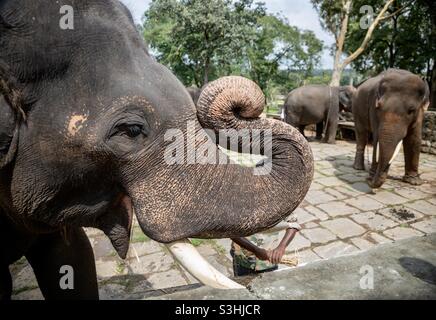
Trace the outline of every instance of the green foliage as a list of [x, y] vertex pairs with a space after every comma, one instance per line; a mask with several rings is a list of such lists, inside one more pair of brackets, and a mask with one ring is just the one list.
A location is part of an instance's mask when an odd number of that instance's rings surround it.
[[[436, 48], [436, 43], [435, 39], [436, 29], [432, 22], [430, 12], [427, 6], [420, 1], [416, 0], [397, 0], [389, 10], [391, 17], [385, 20], [381, 23], [371, 39], [366, 50], [353, 62], [353, 67], [358, 71], [364, 73], [368, 76], [376, 74], [388, 68], [402, 68], [418, 74], [424, 74], [428, 72], [434, 63]], [[349, 26], [349, 31], [345, 46], [345, 51], [349, 53], [352, 52], [358, 48], [367, 30], [361, 29], [359, 25], [360, 15], [359, 8], [364, 5], [368, 5], [373, 6], [376, 12], [385, 2], [381, 0], [355, 0]]]
[[303, 77], [309, 77], [320, 60], [323, 44], [311, 31], [302, 31], [292, 26], [283, 17], [267, 14], [264, 5], [253, 0], [153, 0], [145, 15], [142, 30], [145, 39], [150, 45], [151, 51], [161, 63], [166, 65], [187, 85], [195, 84], [199, 87], [211, 80], [226, 75], [238, 74], [251, 78], [269, 95], [282, 90], [283, 86], [289, 84], [286, 73], [295, 72], [301, 73]]

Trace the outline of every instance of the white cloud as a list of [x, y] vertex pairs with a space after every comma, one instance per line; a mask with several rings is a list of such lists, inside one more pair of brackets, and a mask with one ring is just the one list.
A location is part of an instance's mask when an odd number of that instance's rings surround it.
[[[290, 24], [302, 29], [312, 30], [319, 39], [323, 40], [325, 45], [329, 46], [334, 43], [334, 37], [321, 28], [317, 13], [309, 0], [263, 0], [266, 4], [268, 11], [272, 13], [280, 13], [288, 19]], [[140, 23], [144, 12], [145, 12], [148, 7], [151, 0], [121, 0], [131, 11], [134, 19], [136, 23]], [[329, 50], [325, 49], [322, 56], [321, 64], [323, 68], [331, 68], [333, 64], [333, 59], [330, 55]]]

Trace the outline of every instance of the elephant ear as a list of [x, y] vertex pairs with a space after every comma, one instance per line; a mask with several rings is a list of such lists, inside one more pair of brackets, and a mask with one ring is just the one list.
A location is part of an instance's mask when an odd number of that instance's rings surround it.
[[423, 79], [425, 86], [425, 91], [423, 99], [423, 104], [422, 104], [424, 111], [427, 111], [429, 107], [430, 103], [430, 90], [428, 82], [424, 79]]

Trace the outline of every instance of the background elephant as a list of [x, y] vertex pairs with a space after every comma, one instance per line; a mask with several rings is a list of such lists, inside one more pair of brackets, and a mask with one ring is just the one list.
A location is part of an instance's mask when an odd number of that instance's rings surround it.
[[339, 112], [343, 110], [347, 111], [351, 111], [352, 105], [352, 96], [355, 91], [355, 87], [349, 86], [333, 87], [321, 85], [308, 85], [292, 90], [289, 94], [284, 105], [284, 109], [285, 121], [295, 127], [299, 128], [300, 132], [304, 135], [304, 129], [306, 125], [312, 124], [316, 124], [316, 138], [321, 140], [324, 129], [325, 136], [323, 141], [329, 143], [334, 143], [336, 134], [339, 116]]
[[197, 105], [198, 100], [200, 96], [202, 90], [201, 88], [193, 87], [188, 87], [186, 88], [192, 99], [195, 105]]
[[403, 141], [405, 161], [405, 174], [403, 181], [416, 185], [421, 184], [418, 171], [421, 142], [421, 131], [424, 113], [429, 104], [429, 89], [427, 83], [418, 76], [406, 70], [390, 69], [377, 76], [369, 79], [359, 86], [353, 100], [353, 113], [355, 121], [357, 143], [354, 168], [360, 170], [364, 170], [364, 150], [368, 140], [369, 133], [373, 134], [373, 144], [374, 148], [368, 183], [372, 188], [378, 188], [385, 182], [390, 165], [398, 152]]
[[[313, 159], [309, 145], [297, 130], [282, 122], [258, 118], [264, 107], [264, 97], [259, 87], [249, 80], [238, 77], [228, 77], [213, 82], [202, 92], [200, 108], [198, 113], [186, 89], [168, 69], [155, 61], [149, 54], [128, 10], [119, 1], [74, 0], [74, 30], [59, 29], [59, 3], [52, 1], [2, 0], [0, 8], [0, 95], [4, 96], [0, 106], [0, 298], [9, 298], [12, 290], [9, 265], [25, 255], [33, 269], [45, 298], [98, 298], [94, 258], [91, 246], [81, 226], [100, 228], [110, 239], [120, 257], [127, 257], [133, 213], [145, 234], [156, 241], [168, 243], [191, 237], [222, 238], [246, 236], [272, 227], [292, 212], [305, 197], [313, 177]], [[263, 163], [271, 165], [270, 174], [254, 175], [254, 168], [243, 167], [231, 162], [203, 128], [217, 131], [221, 129], [269, 129], [272, 136], [271, 153]], [[65, 264], [74, 268], [74, 290], [62, 290], [59, 286], [60, 268]], [[205, 151], [221, 161], [203, 163], [196, 160]], [[181, 162], [171, 162], [174, 150], [178, 150]]]

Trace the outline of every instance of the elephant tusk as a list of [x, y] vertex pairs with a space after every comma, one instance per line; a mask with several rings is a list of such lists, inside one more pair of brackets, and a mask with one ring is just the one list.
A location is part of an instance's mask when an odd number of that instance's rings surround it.
[[285, 113], [284, 108], [282, 108], [280, 117], [282, 121], [283, 120], [285, 119]]
[[390, 165], [394, 160], [395, 158], [398, 154], [402, 145], [402, 141], [400, 141], [397, 145], [392, 157], [391, 158], [389, 162]]
[[190, 273], [198, 280], [202, 283], [211, 287], [219, 289], [243, 289], [243, 286], [226, 277], [207, 262], [187, 239], [186, 239], [166, 244], [166, 246], [178, 262]]

